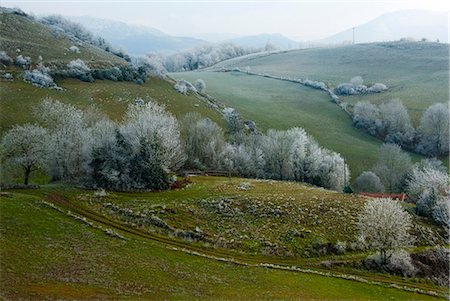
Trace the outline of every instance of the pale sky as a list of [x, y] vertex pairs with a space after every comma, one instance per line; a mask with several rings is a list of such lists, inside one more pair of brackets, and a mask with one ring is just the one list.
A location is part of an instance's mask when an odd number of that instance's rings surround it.
[[349, 28], [366, 22], [382, 14], [399, 10], [418, 9], [450, 12], [450, 0], [415, 0], [409, 1], [401, 0], [379, 1], [381, 0], [349, 1], [328, 0], [324, 1], [250, 1], [188, 1], [158, 1], [144, 0], [122, 1], [90, 1], [86, 0], [78, 1], [55, 0], [51, 1], [13, 1], [1, 0], [0, 5], [8, 7], [18, 7], [26, 12], [38, 15], [57, 14], [73, 16], [88, 16], [121, 21], [131, 24], [136, 24], [153, 27], [172, 35], [193, 36], [197, 34], [214, 33], [231, 33], [243, 35], [250, 35], [262, 33], [280, 33], [296, 40], [307, 40], [323, 38]]

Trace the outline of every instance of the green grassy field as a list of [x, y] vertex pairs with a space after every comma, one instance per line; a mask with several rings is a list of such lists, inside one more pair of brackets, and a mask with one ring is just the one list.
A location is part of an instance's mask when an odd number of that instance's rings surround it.
[[[0, 259], [2, 274], [0, 281], [0, 296], [6, 299], [66, 299], [199, 300], [349, 300], [436, 300], [437, 298], [390, 288], [385, 285], [375, 285], [313, 274], [243, 265], [220, 261], [173, 250], [170, 244], [154, 240], [141, 229], [127, 232], [120, 223], [106, 223], [106, 219], [93, 220], [89, 215], [85, 223], [66, 212], [72, 208], [75, 214], [80, 215], [70, 204], [77, 206], [93, 206], [95, 199], [85, 203], [86, 195], [94, 196], [92, 191], [84, 191], [66, 186], [50, 185], [38, 190], [23, 190], [3, 192], [0, 198]], [[180, 199], [200, 197], [212, 191], [226, 195], [236, 193], [235, 188], [230, 188], [227, 178], [206, 178], [198, 177], [190, 188], [178, 191], [155, 193], [127, 194], [110, 194], [108, 201], [118, 205], [133, 202], [150, 205], [157, 203], [172, 206]], [[366, 272], [362, 277], [367, 279], [416, 287], [426, 290], [433, 290], [444, 294], [444, 289], [435, 286], [428, 282], [412, 282], [399, 277], [380, 274], [370, 274]], [[69, 200], [68, 207], [62, 207], [62, 213], [47, 205], [53, 195], [60, 195]], [[197, 244], [184, 242], [186, 249], [195, 248], [201, 252], [220, 252], [220, 248], [202, 247]], [[306, 186], [295, 184], [299, 186], [293, 195], [303, 193], [310, 197], [315, 193], [326, 193], [318, 189], [308, 190]], [[240, 253], [235, 253], [244, 261], [256, 262], [266, 257], [250, 257]], [[254, 195], [265, 194], [257, 182], [252, 182]], [[285, 183], [274, 183], [273, 193], [282, 193]], [[105, 229], [113, 229], [126, 239], [121, 239], [106, 234]], [[230, 250], [224, 257], [234, 256]], [[91, 227], [87, 222], [94, 222]]]
[[72, 104], [83, 109], [93, 106], [115, 120], [120, 121], [129, 103], [133, 103], [136, 97], [155, 101], [166, 106], [167, 110], [179, 117], [189, 112], [197, 112], [202, 115], [210, 118], [221, 125], [224, 124], [223, 117], [194, 96], [185, 96], [176, 92], [168, 82], [152, 78], [147, 83], [140, 85], [129, 82], [116, 82], [105, 80], [97, 80], [93, 83], [88, 83], [73, 79], [67, 79], [57, 82], [65, 91], [60, 92], [48, 89], [35, 87], [19, 79], [12, 81], [0, 81], [1, 110], [0, 115], [0, 133], [4, 132], [15, 124], [20, 124], [33, 121], [33, 107], [41, 102], [43, 98], [50, 97], [63, 102]]
[[413, 121], [417, 124], [423, 111], [432, 104], [438, 102], [446, 102], [449, 98], [449, 76], [448, 72], [449, 64], [448, 52], [450, 47], [445, 44], [417, 42], [393, 42], [387, 43], [361, 44], [338, 47], [305, 49], [291, 51], [260, 57], [223, 62], [213, 67], [218, 68], [222, 66], [231, 67], [237, 66], [243, 70], [248, 65], [252, 71], [260, 73], [269, 73], [275, 75], [298, 78], [307, 78], [324, 82], [333, 87], [343, 82], [348, 82], [353, 76], [362, 76], [367, 85], [379, 82], [386, 84], [389, 88], [388, 92], [363, 96], [357, 96], [343, 97], [344, 101], [353, 104], [361, 100], [368, 100], [375, 103], [380, 103], [396, 98], [400, 99], [409, 110]]
[[[191, 81], [201, 78], [207, 83], [207, 93], [215, 97], [226, 105], [237, 109], [245, 119], [253, 119], [261, 130], [266, 130], [270, 128], [285, 129], [296, 126], [303, 128], [319, 142], [319, 144], [343, 155], [352, 172], [353, 178], [357, 177], [362, 171], [370, 169], [376, 162], [381, 141], [357, 129], [353, 125], [350, 117], [330, 100], [327, 93], [297, 84], [234, 72], [187, 72], [171, 74], [176, 78]], [[412, 155], [414, 159], [419, 159], [418, 155]]]

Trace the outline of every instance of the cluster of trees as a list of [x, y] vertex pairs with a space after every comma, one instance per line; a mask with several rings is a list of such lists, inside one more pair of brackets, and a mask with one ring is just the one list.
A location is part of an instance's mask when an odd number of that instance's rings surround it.
[[[342, 157], [338, 154], [321, 147], [301, 128], [292, 128], [285, 131], [269, 130], [266, 135], [249, 133], [247, 126], [243, 123], [238, 113], [233, 109], [227, 108], [224, 113], [227, 123], [227, 133], [223, 133], [220, 127], [209, 119], [202, 119], [199, 115], [189, 114], [181, 121], [182, 127], [182, 136], [186, 137], [185, 144], [187, 155], [186, 167], [200, 169], [218, 169], [227, 170], [245, 177], [299, 181], [337, 190], [342, 190], [346, 183], [345, 176], [349, 177], [350, 172]], [[226, 142], [225, 134], [229, 137]]]
[[254, 48], [247, 48], [230, 43], [225, 43], [221, 44], [210, 44], [197, 47], [187, 51], [170, 55], [156, 54], [147, 55], [153, 66], [159, 66], [155, 69], [161, 70], [163, 72], [175, 72], [186, 71], [204, 68], [215, 64], [221, 61], [261, 51], [264, 49]]
[[406, 180], [406, 190], [409, 197], [416, 202], [416, 206], [417, 214], [429, 218], [439, 225], [450, 231], [450, 194], [449, 177], [444, 168], [435, 162], [431, 161], [415, 165], [409, 174]]
[[169, 184], [169, 174], [185, 168], [224, 170], [248, 177], [301, 181], [334, 189], [341, 190], [345, 184], [345, 175], [349, 176], [349, 171], [342, 157], [338, 154], [322, 148], [299, 127], [284, 131], [269, 130], [267, 135], [255, 134], [248, 130], [235, 110], [229, 109], [224, 112], [228, 125], [226, 133], [215, 123], [196, 114], [188, 114], [179, 122], [162, 107], [152, 102], [131, 104], [122, 123], [118, 124], [103, 116], [83, 112], [70, 105], [47, 99], [34, 110], [38, 123], [16, 126], [3, 137], [2, 146], [4, 164], [20, 165], [23, 169], [25, 185], [32, 170], [39, 168], [44, 169], [53, 180], [82, 183], [88, 186], [119, 190], [146, 189], [166, 189]]
[[178, 169], [185, 160], [176, 119], [163, 108], [152, 102], [142, 105], [130, 106], [122, 123], [117, 124], [99, 114], [88, 114], [70, 105], [47, 99], [34, 110], [38, 123], [16, 126], [2, 138], [2, 152], [4, 163], [22, 166], [24, 173], [24, 181], [27, 185], [30, 172], [38, 168], [44, 169], [52, 179], [88, 185], [87, 186], [121, 190], [142, 189], [166, 189], [169, 182], [168, 172]]
[[145, 67], [132, 64], [115, 66], [110, 68], [94, 69], [90, 68], [82, 59], [71, 60], [67, 65], [65, 69], [52, 71], [51, 74], [56, 78], [75, 78], [87, 82], [94, 82], [94, 79], [118, 81], [131, 81], [140, 84], [144, 83], [147, 79], [149, 75], [148, 71]]
[[389, 143], [394, 143], [399, 145], [405, 149], [411, 150], [430, 157], [447, 154], [449, 151], [449, 116], [448, 105], [441, 103], [434, 104], [428, 108], [422, 116], [420, 124], [416, 131], [412, 125], [408, 112], [402, 103], [398, 100], [392, 100], [379, 106], [366, 101], [364, 102], [359, 102], [354, 106], [353, 119], [355, 126], [367, 132], [372, 135], [380, 138]]
[[338, 95], [353, 95], [360, 94], [379, 93], [384, 91], [387, 90], [387, 86], [384, 84], [380, 83], [376, 83], [373, 85], [369, 87], [368, 87], [362, 83], [364, 83], [362, 76], [357, 76], [353, 78], [352, 78], [350, 82], [351, 83], [343, 83], [339, 85], [335, 88], [335, 93]]
[[409, 200], [416, 203], [417, 214], [429, 218], [446, 229], [450, 228], [450, 198], [449, 177], [447, 172], [441, 161], [434, 159], [425, 159], [413, 165], [408, 154], [401, 150], [400, 146], [393, 144], [382, 144], [380, 151], [379, 159], [371, 171], [364, 171], [355, 181], [354, 187], [357, 191], [372, 192], [407, 192]]

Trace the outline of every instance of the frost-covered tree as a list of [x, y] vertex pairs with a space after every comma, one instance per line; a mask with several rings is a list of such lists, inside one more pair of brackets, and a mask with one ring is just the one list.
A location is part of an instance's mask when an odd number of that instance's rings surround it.
[[195, 83], [195, 87], [198, 92], [203, 93], [205, 92], [206, 86], [205, 82], [201, 79], [197, 79]]
[[414, 137], [414, 129], [411, 123], [410, 117], [408, 112], [402, 103], [399, 100], [395, 99], [380, 105], [380, 114], [383, 125], [383, 131], [382, 135], [384, 138], [385, 142], [398, 144], [404, 146], [410, 146], [411, 143]]
[[264, 154], [266, 166], [266, 172], [269, 177], [273, 179], [286, 180], [292, 178], [292, 162], [291, 158], [292, 150], [291, 146], [293, 141], [290, 135], [285, 131], [269, 130], [263, 144], [264, 150]]
[[400, 248], [410, 246], [413, 240], [409, 233], [412, 226], [411, 218], [409, 214], [404, 210], [399, 202], [389, 199], [374, 199], [366, 202], [365, 206], [359, 216], [358, 227], [359, 225], [359, 240], [367, 247], [377, 249], [381, 255], [381, 260], [382, 264], [386, 264], [394, 252]]
[[164, 107], [154, 102], [150, 101], [144, 105], [130, 105], [125, 115], [125, 118], [121, 130], [124, 136], [133, 146], [136, 151], [139, 148], [143, 140], [158, 146], [159, 157], [165, 169], [175, 171], [182, 166], [185, 160], [185, 155], [182, 146], [178, 121], [173, 115], [166, 111]]
[[384, 192], [384, 186], [381, 182], [380, 178], [374, 173], [370, 171], [365, 171], [357, 178], [356, 178], [354, 186], [357, 191], [361, 192], [380, 193]]
[[406, 189], [408, 193], [409, 198], [413, 200], [418, 201], [420, 197], [426, 190], [431, 188], [435, 189], [437, 193], [445, 194], [449, 189], [449, 176], [445, 171], [427, 166], [421, 166], [420, 164], [416, 164], [412, 169], [408, 175], [406, 182]]
[[365, 101], [363, 102], [358, 102], [354, 107], [353, 117], [353, 121], [356, 127], [362, 129], [375, 136], [379, 133], [382, 126], [382, 122], [379, 108], [375, 105], [369, 102]]
[[71, 105], [66, 104], [50, 99], [45, 99], [35, 110], [35, 115], [40, 123], [48, 130], [49, 134], [48, 146], [49, 150], [48, 155], [48, 160], [46, 167], [50, 176], [54, 179], [69, 181], [74, 181], [80, 178], [84, 170], [84, 164], [89, 156], [88, 152], [89, 148], [89, 132], [86, 128], [83, 112]]
[[[236, 145], [229, 145], [225, 147], [222, 153], [225, 158], [227, 153], [229, 157], [232, 160], [234, 169], [233, 170], [238, 174], [245, 177], [256, 178], [265, 178], [264, 169], [265, 163], [264, 154], [261, 145], [261, 136], [257, 135], [253, 135], [246, 138], [244, 142]], [[232, 148], [230, 151], [230, 147]]]
[[215, 169], [219, 168], [220, 162], [220, 155], [223, 149], [225, 142], [223, 132], [219, 126], [208, 118], [202, 119], [200, 115], [195, 113], [188, 113], [181, 122], [182, 131], [182, 135], [185, 139], [185, 149], [187, 156], [187, 160], [186, 164], [188, 168], [209, 169]]
[[441, 169], [429, 165], [417, 164], [411, 171], [406, 181], [406, 187], [409, 198], [416, 202], [417, 214], [428, 217], [444, 227], [450, 229], [449, 211], [450, 199], [449, 177], [446, 171], [440, 170]]
[[47, 130], [37, 125], [26, 124], [24, 125], [16, 125], [6, 133], [1, 142], [1, 153], [4, 163], [19, 166], [23, 169], [23, 174], [24, 184], [28, 186], [29, 179], [31, 172], [44, 166], [47, 152], [46, 146], [48, 135]]
[[227, 123], [227, 129], [229, 134], [235, 136], [240, 134], [244, 129], [244, 125], [240, 115], [238, 111], [233, 108], [225, 108], [223, 111], [223, 115]]
[[449, 112], [448, 105], [441, 103], [436, 103], [428, 108], [422, 116], [420, 125], [418, 132], [420, 139], [417, 148], [418, 151], [423, 154], [429, 156], [436, 156], [445, 154], [449, 152]]
[[411, 167], [411, 159], [409, 155], [403, 151], [398, 145], [384, 143], [380, 148], [378, 160], [372, 171], [379, 177], [385, 188], [389, 192], [397, 192], [401, 190], [402, 181], [403, 181], [407, 173]]

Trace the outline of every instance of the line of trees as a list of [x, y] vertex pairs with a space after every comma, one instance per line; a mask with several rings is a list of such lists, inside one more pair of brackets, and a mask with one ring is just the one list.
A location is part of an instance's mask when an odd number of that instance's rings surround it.
[[152, 62], [150, 64], [158, 66], [163, 72], [179, 72], [199, 69], [211, 66], [221, 61], [254, 53], [264, 51], [262, 48], [251, 48], [239, 46], [229, 42], [230, 43], [214, 44], [210, 44], [196, 47], [186, 51], [169, 55], [159, 54], [150, 54], [146, 57]]
[[73, 106], [46, 98], [35, 110], [36, 124], [18, 125], [5, 134], [2, 140], [2, 163], [22, 167], [24, 174], [24, 183], [28, 184], [30, 173], [39, 168], [45, 170], [52, 179], [81, 184], [92, 187], [121, 190], [148, 189], [146, 190], [165, 189], [169, 186], [171, 174], [185, 168], [225, 170], [246, 177], [301, 181], [341, 191], [345, 184], [344, 176], [350, 173], [341, 156], [321, 147], [301, 128], [293, 128], [286, 131], [269, 130], [266, 135], [256, 134], [247, 128], [235, 110], [228, 109], [225, 115], [227, 122], [227, 129], [225, 133], [217, 124], [196, 114], [187, 114], [180, 122], [162, 107], [153, 102], [130, 105], [121, 123], [116, 123], [101, 115], [81, 111]]
[[353, 121], [356, 127], [362, 129], [368, 133], [379, 138], [388, 143], [394, 143], [399, 145], [403, 148], [409, 150], [431, 157], [448, 154], [449, 150], [449, 112], [447, 104], [439, 103], [434, 104], [427, 109], [422, 116], [419, 127], [414, 129], [408, 112], [400, 100], [392, 100], [379, 106], [366, 101], [359, 102], [354, 106]]

